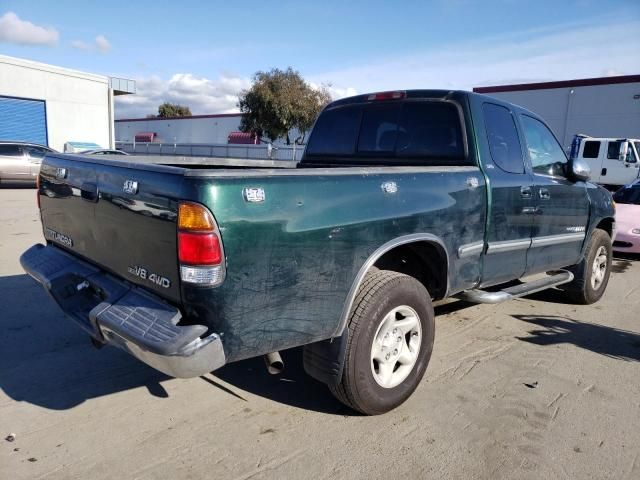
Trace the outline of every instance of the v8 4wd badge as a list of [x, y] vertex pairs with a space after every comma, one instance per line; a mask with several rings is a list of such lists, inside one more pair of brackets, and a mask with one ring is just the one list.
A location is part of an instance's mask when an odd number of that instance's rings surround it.
[[146, 268], [138, 266], [129, 266], [127, 270], [131, 274], [140, 278], [148, 281], [164, 288], [169, 288], [171, 285], [171, 281], [167, 278], [163, 276], [148, 271]]

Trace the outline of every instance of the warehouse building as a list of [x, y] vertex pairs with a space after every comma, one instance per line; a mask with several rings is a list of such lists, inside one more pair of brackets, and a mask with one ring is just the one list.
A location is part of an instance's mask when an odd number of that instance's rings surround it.
[[135, 93], [135, 81], [98, 75], [26, 60], [0, 55], [0, 140], [13, 140], [44, 144], [61, 152], [71, 144], [93, 143], [106, 148], [113, 148], [115, 143], [113, 96]]
[[160, 118], [144, 118], [122, 119], [115, 120], [115, 129], [116, 141], [128, 143], [150, 141], [162, 143], [216, 144], [227, 144], [230, 133], [239, 131], [242, 116], [239, 112], [229, 114], [195, 115], [188, 117]]
[[568, 149], [575, 134], [584, 134], [595, 137], [632, 138], [640, 138], [640, 75], [618, 76], [538, 83], [481, 87], [474, 88], [474, 92], [486, 94], [524, 107], [542, 116], [547, 122], [564, 147]]

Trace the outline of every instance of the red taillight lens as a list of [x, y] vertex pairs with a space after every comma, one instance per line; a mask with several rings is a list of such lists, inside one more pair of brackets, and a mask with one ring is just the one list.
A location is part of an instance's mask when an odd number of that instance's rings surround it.
[[220, 241], [216, 233], [193, 233], [178, 231], [178, 248], [179, 260], [181, 264], [196, 265], [219, 265], [222, 261], [222, 255]]
[[367, 99], [370, 101], [389, 100], [402, 99], [406, 98], [406, 91], [389, 91], [385, 92], [381, 92], [370, 94]]

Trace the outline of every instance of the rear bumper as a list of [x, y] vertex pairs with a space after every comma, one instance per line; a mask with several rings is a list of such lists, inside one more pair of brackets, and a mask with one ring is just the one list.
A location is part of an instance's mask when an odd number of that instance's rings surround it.
[[30, 276], [40, 283], [63, 311], [99, 342], [119, 347], [145, 363], [170, 376], [184, 378], [199, 376], [225, 365], [225, 355], [220, 337], [216, 333], [200, 338], [208, 329], [202, 325], [177, 325], [181, 317], [180, 311], [157, 297], [130, 285], [103, 271], [55, 247], [36, 244], [20, 256], [21, 265]]

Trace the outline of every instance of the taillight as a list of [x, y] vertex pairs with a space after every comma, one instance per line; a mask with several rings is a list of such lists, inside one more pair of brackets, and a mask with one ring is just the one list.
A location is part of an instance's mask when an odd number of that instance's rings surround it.
[[402, 99], [406, 98], [406, 91], [389, 91], [385, 92], [381, 92], [375, 93], [368, 95], [367, 99], [370, 101], [391, 100]]
[[218, 229], [213, 216], [207, 208], [197, 203], [183, 202], [179, 204], [178, 219], [178, 255], [182, 282], [206, 286], [212, 286], [219, 285], [224, 280], [225, 274], [224, 255]]

